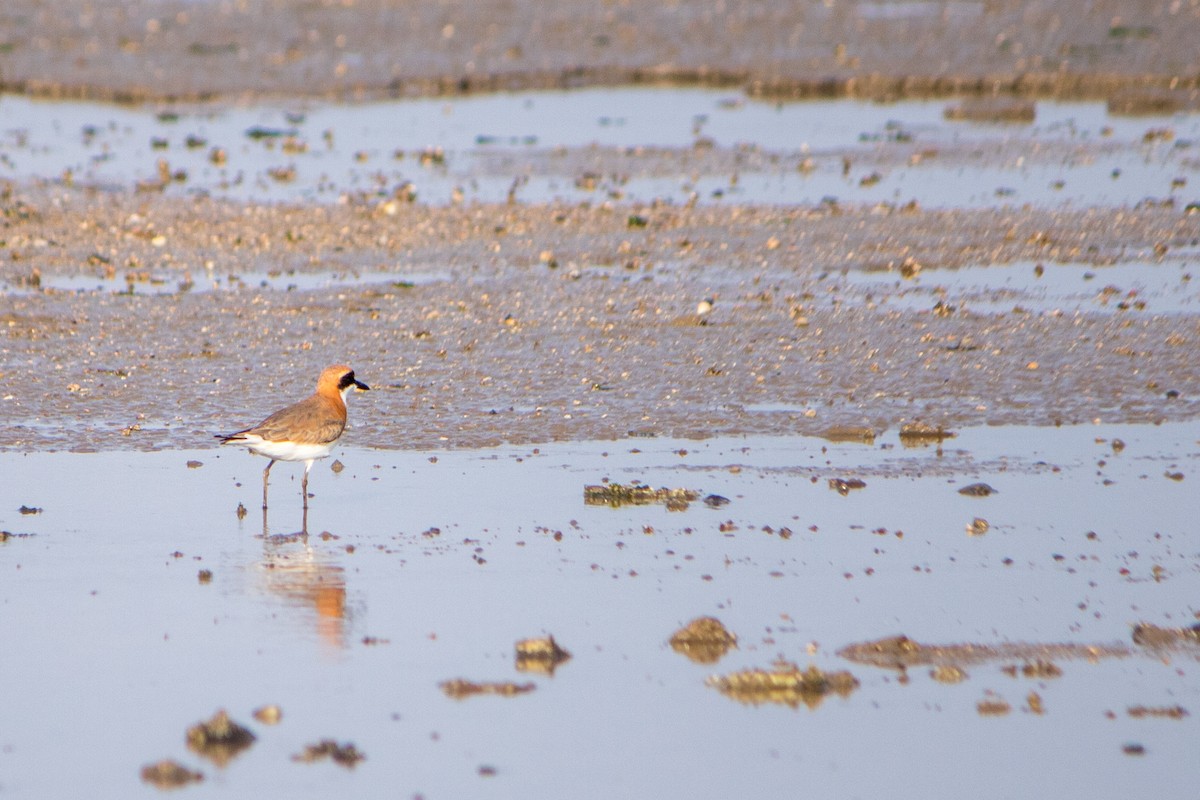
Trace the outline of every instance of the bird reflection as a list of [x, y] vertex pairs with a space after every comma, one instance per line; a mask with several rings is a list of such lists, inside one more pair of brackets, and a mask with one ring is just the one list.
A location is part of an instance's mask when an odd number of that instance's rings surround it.
[[283, 600], [287, 605], [312, 612], [310, 619], [321, 642], [336, 649], [347, 647], [348, 627], [345, 570], [327, 553], [309, 546], [307, 529], [307, 509], [304, 514], [302, 528], [299, 532], [272, 535], [269, 531], [265, 508], [263, 514], [263, 558], [258, 567], [263, 587], [267, 593]]

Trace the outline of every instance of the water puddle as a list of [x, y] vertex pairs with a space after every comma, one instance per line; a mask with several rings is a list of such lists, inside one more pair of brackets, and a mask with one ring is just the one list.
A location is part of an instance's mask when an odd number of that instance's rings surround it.
[[188, 292], [198, 293], [227, 291], [266, 290], [283, 292], [372, 287], [401, 290], [446, 280], [448, 276], [430, 273], [380, 273], [349, 271], [327, 271], [305, 272], [295, 271], [230, 273], [223, 275], [213, 270], [186, 274], [133, 273], [118, 274], [114, 269], [112, 276], [41, 274], [33, 286], [27, 278], [6, 280], [4, 294], [17, 295], [39, 293], [154, 295], [167, 295]]
[[735, 92], [698, 89], [630, 88], [524, 93], [342, 105], [301, 102], [274, 105], [135, 108], [86, 103], [42, 102], [14, 96], [0, 97], [0, 177], [181, 194], [197, 193], [251, 202], [320, 202], [408, 200], [439, 205], [453, 202], [655, 200], [672, 202], [815, 203], [831, 199], [856, 203], [916, 201], [927, 207], [985, 207], [997, 204], [1114, 205], [1180, 196], [1197, 169], [1192, 145], [1200, 136], [1200, 115], [1143, 118], [1113, 117], [1102, 103], [1037, 103], [1033, 123], [1013, 125], [948, 120], [946, 102], [876, 104], [849, 100], [779, 104], [748, 100]]
[[[4, 793], [16, 796], [72, 796], [120, 797], [140, 791], [142, 768], [169, 759], [210, 786], [242, 793], [467, 796], [484, 791], [539, 795], [582, 784], [585, 796], [736, 796], [751, 782], [764, 795], [787, 796], [801, 783], [817, 794], [883, 796], [903, 774], [906, 793], [998, 797], [1041, 795], [1052, 778], [1060, 795], [1190, 797], [1200, 695], [1196, 647], [1185, 630], [1196, 623], [1200, 573], [1194, 530], [1200, 424], [972, 429], [920, 448], [903, 448], [894, 430], [867, 444], [811, 439], [630, 440], [467, 451], [335, 451], [345, 469], [314, 468], [308, 517], [301, 515], [297, 465], [275, 466], [269, 518], [257, 509], [263, 461], [238, 451], [1, 454], [0, 568], [0, 668], [13, 685], [1, 697], [0, 748]], [[219, 760], [185, 744], [185, 731], [221, 710], [254, 735], [249, 745]], [[584, 487], [607, 484], [690, 490], [682, 503], [589, 504]], [[729, 633], [719, 647], [680, 644], [683, 627], [703, 616], [717, 620], [687, 628]], [[549, 637], [568, 656], [532, 667], [528, 647]], [[936, 774], [911, 771], [937, 752]]]
[[838, 275], [867, 299], [882, 306], [918, 310], [948, 309], [987, 313], [1008, 312], [1017, 309], [1040, 313], [1085, 311], [1090, 312], [1141, 312], [1159, 314], [1193, 314], [1200, 305], [1200, 270], [1194, 256], [1184, 256], [1161, 262], [1133, 261], [1104, 266], [1046, 262], [1018, 262], [1010, 264], [922, 270], [910, 278], [902, 278], [899, 271], [874, 271], [848, 270]]

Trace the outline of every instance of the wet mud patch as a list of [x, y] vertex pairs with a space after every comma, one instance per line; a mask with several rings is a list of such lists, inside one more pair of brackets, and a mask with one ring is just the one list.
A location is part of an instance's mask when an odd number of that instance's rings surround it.
[[1177, 720], [1181, 720], [1189, 715], [1187, 710], [1180, 706], [1159, 707], [1151, 707], [1139, 706], [1128, 708], [1127, 711], [1128, 716], [1136, 719], [1151, 718], [1157, 718]]
[[[873, 212], [869, 209], [653, 207], [647, 228], [629, 229], [622, 212], [585, 206], [412, 208], [396, 219], [357, 204], [311, 209], [263, 206], [245, 214], [238, 205], [164, 198], [151, 212], [132, 202], [69, 190], [56, 197], [29, 190], [35, 218], [10, 220], [9, 247], [35, 255], [43, 277], [86, 273], [86, 256], [98, 247], [182, 277], [185, 264], [195, 276], [214, 229], [230, 249], [230, 271], [327, 271], [330, 258], [385, 275], [444, 273], [452, 279], [400, 289], [382, 286], [142, 295], [36, 293], [12, 296], [0, 334], [22, 356], [3, 363], [6, 378], [27, 390], [2, 400], [10, 424], [0, 431], [0, 447], [73, 449], [194, 447], [230, 424], [223, 409], [234, 399], [269, 413], [272, 395], [304, 395], [328, 335], [349, 348], [343, 356], [380, 391], [353, 407], [347, 440], [379, 447], [471, 447], [522, 442], [629, 438], [631, 431], [700, 439], [718, 435], [819, 433], [841, 428], [889, 431], [916, 421], [954, 431], [966, 425], [1192, 418], [1200, 401], [1200, 385], [1187, 355], [1200, 345], [1190, 315], [1146, 312], [930, 314], [927, 309], [867, 303], [843, 265], [902, 259], [919, 250], [923, 277], [987, 257], [985, 272], [1011, 260], [1058, 257], [1103, 261], [1200, 236], [1200, 217], [1166, 209], [1039, 213], [1028, 209], [993, 213]], [[671, 324], [711, 291], [718, 294], [708, 326]], [[30, 268], [24, 257], [0, 262], [0, 277]], [[273, 364], [270, 375], [244, 370], [246, 363]], [[549, 250], [560, 266], [539, 260]]]
[[903, 671], [916, 666], [951, 667], [991, 663], [1016, 659], [1028, 662], [1022, 668], [1022, 673], [1029, 677], [1047, 677], [1058, 668], [1051, 663], [1051, 659], [1097, 661], [1103, 659], [1130, 657], [1134, 653], [1129, 647], [1116, 644], [1091, 645], [1068, 643], [1009, 643], [993, 644], [971, 643], [943, 645], [928, 645], [911, 640], [906, 636], [900, 635], [869, 642], [851, 644], [838, 649], [838, 655], [855, 663]]
[[291, 758], [295, 761], [305, 763], [312, 763], [327, 759], [338, 765], [348, 768], [353, 768], [367, 757], [352, 743], [341, 743], [331, 739], [324, 739], [314, 744], [306, 745], [302, 751]]
[[1132, 635], [1133, 642], [1139, 646], [1150, 649], [1162, 649], [1169, 650], [1179, 648], [1185, 649], [1200, 648], [1200, 623], [1189, 627], [1162, 627], [1148, 623], [1139, 623], [1134, 627]]
[[543, 638], [526, 639], [517, 642], [515, 646], [515, 668], [520, 672], [527, 672], [543, 674], [553, 676], [557, 668], [572, 658], [571, 653], [561, 647], [551, 635]]
[[606, 506], [614, 508], [630, 505], [643, 505], [662, 504], [670, 511], [686, 511], [689, 505], [700, 497], [700, 492], [687, 489], [652, 488], [645, 485], [627, 485], [616, 483], [590, 485], [584, 486], [584, 504], [594, 506]]
[[198, 783], [204, 780], [203, 773], [192, 770], [176, 762], [169, 760], [165, 760], [143, 767], [141, 774], [143, 782], [148, 783], [160, 789], [166, 790], [180, 788], [193, 783]]
[[[130, 102], [186, 98], [280, 96], [338, 98], [437, 96], [543, 88], [660, 84], [741, 87], [768, 98], [859, 96], [883, 100], [917, 96], [1112, 97], [1179, 94], [1188, 103], [1196, 71], [1190, 48], [1198, 25], [1185, 9], [1151, 10], [1078, 3], [1033, 5], [1019, 9], [975, 3], [938, 6], [917, 2], [858, 2], [836, 9], [769, 2], [716, 15], [685, 7], [665, 16], [656, 8], [629, 7], [619, 20], [593, 4], [572, 0], [547, 9], [495, 1], [440, 10], [363, 6], [265, 7], [255, 12], [209, 0], [177, 0], [123, 15], [74, 15], [69, 3], [54, 2], [44, 19], [37, 14], [46, 7], [31, 0], [16, 0], [10, 7], [4, 88], [49, 98], [94, 97]], [[78, 59], [80, 41], [91, 42], [85, 58]], [[539, 13], [536, 30], [527, 20]]]
[[729, 631], [725, 627], [718, 619], [711, 617], [701, 617], [693, 620], [670, 636], [669, 643], [672, 649], [697, 664], [712, 664], [717, 662], [731, 650], [737, 647], [737, 637]]
[[859, 682], [849, 672], [843, 671], [826, 672], [813, 665], [804, 670], [789, 662], [779, 662], [772, 670], [752, 669], [709, 678], [707, 684], [737, 702], [749, 705], [758, 705], [766, 703], [781, 704], [795, 708], [803, 705], [814, 711], [831, 694], [847, 699], [859, 686]]
[[196, 724], [188, 729], [186, 736], [188, 748], [221, 767], [227, 766], [235, 757], [252, 746], [256, 739], [255, 735], [248, 729], [232, 720], [224, 710], [220, 710], [210, 720]]
[[498, 682], [477, 682], [460, 678], [442, 682], [439, 686], [448, 697], [459, 700], [482, 695], [494, 695], [504, 697], [513, 697], [533, 692], [536, 688], [536, 684], [532, 683]]

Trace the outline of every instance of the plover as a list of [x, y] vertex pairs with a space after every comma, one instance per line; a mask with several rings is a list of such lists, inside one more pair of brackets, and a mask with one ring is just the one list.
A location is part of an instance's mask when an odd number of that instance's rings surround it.
[[231, 434], [215, 436], [223, 443], [244, 446], [251, 452], [271, 459], [263, 473], [263, 509], [267, 508], [268, 476], [275, 461], [304, 461], [306, 465], [302, 482], [302, 493], [305, 510], [308, 498], [307, 485], [309, 472], [315, 460], [328, 456], [333, 446], [343, 433], [347, 418], [345, 398], [353, 390], [369, 390], [368, 386], [355, 378], [354, 371], [344, 364], [326, 367], [319, 377], [315, 393], [306, 399], [275, 412], [257, 425]]
[[710, 297], [706, 297], [697, 304], [696, 310], [697, 320], [699, 324], [706, 325], [708, 316], [712, 311], [715, 303], [714, 298]]

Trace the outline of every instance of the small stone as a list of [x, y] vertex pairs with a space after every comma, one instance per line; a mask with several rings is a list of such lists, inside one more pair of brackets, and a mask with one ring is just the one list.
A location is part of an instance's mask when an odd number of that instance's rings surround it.
[[252, 712], [255, 719], [266, 725], [276, 725], [282, 720], [282, 711], [280, 706], [276, 704], [269, 704], [260, 707]]

